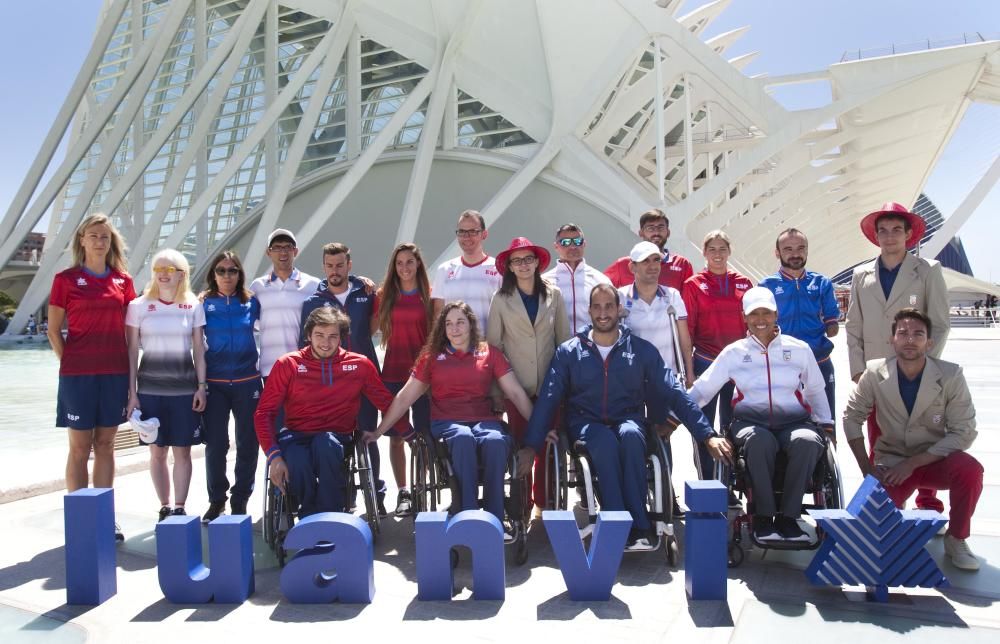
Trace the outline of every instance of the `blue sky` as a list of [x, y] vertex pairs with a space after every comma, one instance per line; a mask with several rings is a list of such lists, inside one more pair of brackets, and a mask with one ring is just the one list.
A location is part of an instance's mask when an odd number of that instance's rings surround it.
[[[759, 50], [759, 57], [744, 70], [749, 74], [766, 73], [776, 75], [821, 69], [839, 61], [845, 50], [869, 49], [924, 40], [944, 40], [970, 31], [1000, 37], [1000, 0], [733, 0], [727, 10], [708, 28], [707, 37], [749, 24], [752, 29], [726, 53], [728, 57]], [[101, 0], [33, 0], [29, 2], [3, 2], [5, 18], [0, 24], [0, 70], [8, 91], [0, 104], [0, 207], [5, 213], [52, 123], [88, 49], [96, 26]], [[973, 104], [924, 189], [946, 216], [951, 214], [1000, 151], [1000, 107]], [[1000, 208], [1000, 187], [996, 187], [960, 232], [977, 277], [1000, 282], [1000, 255], [993, 244]], [[781, 94], [780, 100], [808, 104], [818, 99], [806, 89], [799, 95]], [[702, 4], [702, 0], [687, 0], [680, 14]], [[45, 18], [45, 37], [39, 37], [39, 18]]]

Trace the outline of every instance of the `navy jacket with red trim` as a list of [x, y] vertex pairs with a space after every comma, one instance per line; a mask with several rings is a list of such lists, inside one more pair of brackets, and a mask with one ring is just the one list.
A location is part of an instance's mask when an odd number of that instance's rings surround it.
[[592, 422], [615, 426], [629, 420], [644, 425], [647, 419], [654, 423], [662, 423], [670, 413], [677, 417], [700, 442], [714, 434], [712, 427], [678, 382], [672, 370], [666, 367], [656, 348], [650, 343], [632, 334], [628, 328], [619, 326], [620, 336], [605, 361], [589, 336], [590, 326], [558, 347], [551, 362], [525, 433], [525, 444], [539, 451], [556, 411], [565, 399], [567, 424], [576, 429]]

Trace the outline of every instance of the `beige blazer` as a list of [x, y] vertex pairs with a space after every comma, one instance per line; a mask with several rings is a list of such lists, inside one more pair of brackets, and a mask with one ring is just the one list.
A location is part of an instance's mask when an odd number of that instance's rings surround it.
[[891, 467], [908, 457], [926, 452], [943, 457], [955, 451], [966, 451], [977, 437], [975, 414], [970, 392], [961, 368], [956, 364], [928, 357], [922, 376], [912, 414], [908, 414], [899, 392], [899, 382], [896, 357], [870, 361], [857, 386], [849, 398], [843, 419], [845, 434], [849, 440], [863, 437], [862, 427], [874, 404], [876, 411], [876, 418], [882, 433], [874, 448], [876, 461]]
[[535, 396], [543, 381], [556, 347], [570, 338], [569, 323], [562, 294], [555, 285], [546, 282], [549, 286], [549, 296], [539, 302], [539, 311], [532, 325], [519, 293], [507, 296], [498, 291], [494, 296], [491, 303], [487, 328], [487, 342], [501, 349], [511, 364], [518, 380], [529, 396]]
[[891, 328], [894, 315], [903, 308], [912, 307], [924, 312], [931, 320], [933, 345], [929, 352], [932, 357], [940, 358], [950, 329], [949, 300], [940, 263], [916, 257], [907, 252], [887, 301], [878, 280], [877, 259], [855, 269], [851, 283], [850, 300], [845, 326], [849, 353], [850, 373], [852, 377], [864, 371], [866, 362], [874, 359], [894, 357], [895, 353], [891, 344]]

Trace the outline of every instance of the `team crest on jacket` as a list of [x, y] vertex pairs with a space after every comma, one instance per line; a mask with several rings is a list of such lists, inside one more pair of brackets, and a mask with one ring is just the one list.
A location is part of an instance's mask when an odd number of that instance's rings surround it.
[[443, 353], [439, 353], [436, 359], [438, 361], [442, 361], [446, 360], [446, 355]]
[[933, 424], [937, 425], [941, 423], [942, 419], [942, 415], [940, 414], [937, 414], [933, 415], [932, 420]]
[[745, 363], [749, 363], [753, 360], [750, 354], [745, 354], [743, 357], [742, 362]]
[[307, 367], [303, 364], [299, 364], [297, 368], [297, 372], [300, 373], [307, 373]]
[[909, 303], [912, 307], [917, 305], [917, 297], [914, 293], [909, 296]]
[[783, 360], [787, 362], [792, 360], [792, 352], [789, 350], [783, 350], [782, 354], [783, 356]]
[[77, 286], [85, 286], [88, 284], [87, 283], [86, 279], [82, 277], [78, 277], [77, 281], [76, 282]]
[[213, 304], [208, 304], [206, 308], [206, 310], [210, 312], [214, 312], [216, 309], [215, 305]]
[[774, 293], [777, 295], [783, 294], [784, 290], [782, 286], [777, 286], [775, 289]]

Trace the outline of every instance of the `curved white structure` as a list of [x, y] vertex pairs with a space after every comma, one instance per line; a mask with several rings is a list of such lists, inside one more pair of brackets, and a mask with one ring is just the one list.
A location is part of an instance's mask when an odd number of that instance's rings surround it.
[[[94, 44], [17, 197], [0, 223], [0, 265], [6, 265], [20, 241], [53, 205], [46, 252], [10, 329], [45, 302], [52, 276], [68, 262], [64, 251], [76, 224], [91, 211], [111, 212], [130, 242], [131, 269], [142, 283], [146, 259], [160, 246], [180, 247], [199, 267], [220, 248], [238, 248], [252, 273], [260, 269], [267, 232], [279, 225], [297, 230], [303, 250], [299, 265], [319, 273], [319, 247], [334, 239], [352, 246], [356, 270], [379, 279], [393, 244], [413, 238], [431, 261], [457, 253], [450, 236], [458, 212], [471, 206], [484, 212], [494, 252], [518, 234], [546, 243], [561, 222], [581, 223], [592, 241], [587, 256], [601, 267], [630, 247], [641, 211], [659, 204], [670, 214], [674, 250], [693, 257], [704, 232], [722, 226], [734, 237], [734, 265], [754, 278], [773, 271], [772, 242], [777, 231], [793, 224], [814, 238], [809, 267], [831, 274], [872, 254], [858, 232], [858, 218], [885, 200], [914, 201], [971, 99], [1000, 103], [1000, 43], [994, 41], [842, 63], [816, 73], [777, 78], [748, 78], [740, 71], [753, 54], [726, 61], [725, 50], [745, 32], [741, 28], [702, 42], [702, 31], [729, 3], [717, 0], [677, 17], [680, 0], [285, 0], [107, 0]], [[769, 96], [768, 87], [797, 82], [828, 82], [833, 101], [817, 109], [789, 113]], [[68, 128], [68, 153], [44, 186], [39, 182]]]

